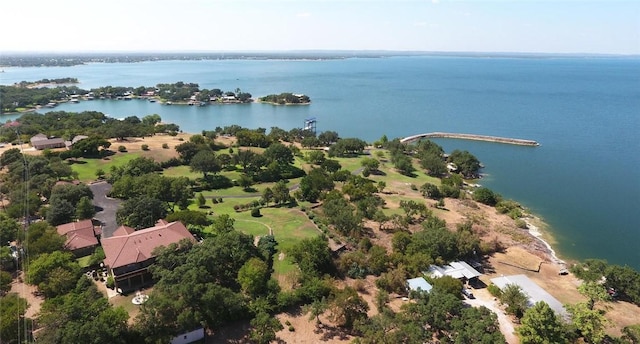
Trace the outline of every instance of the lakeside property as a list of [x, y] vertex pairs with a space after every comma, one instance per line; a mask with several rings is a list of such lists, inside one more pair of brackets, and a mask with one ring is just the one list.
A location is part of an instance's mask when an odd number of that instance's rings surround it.
[[[513, 269], [531, 274], [533, 279], [551, 289], [561, 291], [565, 294], [554, 295], [563, 302], [579, 302], [583, 298], [569, 287], [575, 287], [576, 279], [557, 274], [561, 268], [548, 254], [543, 245], [534, 238], [529, 238], [525, 231], [517, 227], [509, 216], [496, 214], [495, 209], [485, 205], [472, 202], [468, 199], [460, 199], [446, 198], [445, 210], [436, 205], [435, 200], [426, 200], [438, 217], [444, 218], [449, 229], [455, 230], [455, 226], [463, 224], [471, 218], [475, 222], [473, 232], [481, 233], [486, 241], [498, 240], [506, 246], [504, 254], [498, 253], [488, 261], [487, 270], [493, 270], [488, 277], [498, 274], [512, 274]], [[383, 163], [380, 167], [381, 174], [373, 173], [368, 177], [376, 181], [384, 181], [387, 185], [385, 192], [380, 192], [380, 196], [388, 203], [387, 215], [400, 214], [402, 201], [412, 200], [418, 202], [426, 201], [420, 191], [414, 188], [416, 182], [425, 180], [435, 182], [420, 173], [415, 177], [401, 176], [388, 161], [389, 155], [381, 149], [382, 156], [373, 148], [370, 155], [380, 158]], [[138, 138], [130, 141], [114, 141], [115, 144], [127, 145], [131, 148], [117, 153], [109, 159], [115, 163], [120, 155], [125, 156], [137, 151], [150, 157], [157, 153], [175, 153], [171, 148], [189, 137], [174, 137], [166, 135], [158, 135], [152, 137]], [[313, 336], [313, 324], [309, 327], [306, 314], [296, 318], [282, 313], [278, 318], [295, 324], [297, 335]], [[249, 202], [251, 198], [261, 196], [249, 194], [249, 199], [233, 200], [233, 194], [227, 194], [223, 205], [213, 205], [212, 209], [218, 216], [224, 207], [230, 210], [230, 205], [239, 205]], [[376, 239], [372, 240], [376, 245], [387, 246], [392, 241], [389, 233], [372, 223]], [[372, 306], [375, 301], [370, 297], [379, 290], [374, 281], [367, 279], [365, 287], [367, 292], [362, 295]], [[490, 305], [493, 297], [479, 289], [473, 291], [477, 298]], [[359, 157], [339, 160], [343, 165], [358, 167]], [[218, 138], [228, 146], [234, 146], [234, 136], [222, 136]], [[360, 288], [358, 279], [345, 279], [345, 285]], [[271, 224], [261, 228], [255, 228], [259, 231], [271, 228], [278, 234], [278, 227]], [[397, 299], [390, 304], [397, 310], [404, 301]], [[506, 332], [507, 341], [511, 343], [518, 339]], [[291, 335], [286, 330], [279, 334], [286, 338]], [[322, 321], [330, 325], [330, 319], [323, 315]], [[283, 250], [282, 261], [286, 261], [288, 254]], [[182, 169], [176, 175], [187, 175], [186, 170]], [[301, 168], [307, 163], [303, 158], [299, 161]], [[333, 338], [331, 342], [339, 343], [341, 339]], [[616, 319], [617, 323], [624, 324], [624, 320]], [[495, 304], [491, 307], [500, 310], [499, 305]], [[269, 209], [263, 209], [264, 214], [269, 214]], [[238, 224], [238, 228], [244, 228], [245, 224]], [[260, 217], [250, 220], [260, 222]], [[275, 271], [288, 272], [279, 268]], [[372, 311], [371, 316], [376, 316], [376, 312]], [[142, 145], [147, 145], [147, 149], [142, 149]], [[195, 172], [192, 177], [197, 178]]]

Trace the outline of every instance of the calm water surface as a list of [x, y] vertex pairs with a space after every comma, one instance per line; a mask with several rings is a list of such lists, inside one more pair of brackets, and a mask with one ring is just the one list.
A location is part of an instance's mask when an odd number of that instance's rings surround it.
[[126, 101], [89, 101], [58, 106], [57, 110], [73, 111], [96, 110], [117, 117], [157, 113], [167, 122], [178, 123], [183, 131], [195, 133], [218, 126], [237, 124], [251, 128], [276, 126], [287, 129], [302, 126], [305, 118], [317, 117], [319, 131], [336, 130], [344, 137], [354, 136], [372, 141], [385, 134], [390, 138], [434, 131], [443, 131], [502, 136], [537, 140], [542, 145], [536, 148], [454, 140], [437, 140], [446, 150], [463, 149], [471, 151], [484, 163], [486, 176], [481, 183], [507, 197], [518, 200], [547, 222], [557, 242], [554, 246], [563, 258], [581, 258], [596, 257], [640, 269], [640, 229], [634, 213], [640, 209], [640, 145], [636, 134], [640, 128], [640, 59], [545, 58], [532, 59], [429, 57], [394, 57], [390, 58], [313, 61], [280, 61], [276, 60], [166, 61], [125, 64], [91, 64], [73, 67], [31, 68], [5, 68], [0, 77], [1, 84], [50, 78], [76, 77], [85, 89], [102, 86], [149, 86], [180, 81], [198, 83], [201, 88], [219, 88], [227, 92], [240, 88], [256, 97], [279, 92], [305, 93], [313, 99], [310, 106], [274, 106], [263, 104], [192, 106], [167, 106], [140, 100]]

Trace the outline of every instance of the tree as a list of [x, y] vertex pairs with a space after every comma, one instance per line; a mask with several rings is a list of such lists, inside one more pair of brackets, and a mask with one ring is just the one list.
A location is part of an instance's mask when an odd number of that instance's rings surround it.
[[0, 297], [3, 297], [11, 288], [11, 284], [13, 279], [11, 274], [10, 273], [6, 271], [0, 270]]
[[86, 197], [81, 198], [77, 204], [76, 209], [76, 218], [81, 219], [79, 220], [89, 219], [94, 218], [92, 217], [96, 214], [95, 208], [90, 198]]
[[29, 264], [29, 269], [27, 273], [29, 283], [35, 285], [44, 293], [46, 297], [53, 297], [65, 294], [74, 288], [78, 279], [81, 275], [81, 268], [75, 261], [71, 253], [59, 251], [43, 254]]
[[221, 165], [217, 158], [213, 152], [209, 150], [201, 150], [193, 156], [190, 162], [190, 166], [192, 171], [202, 172], [205, 180], [210, 172], [214, 174], [221, 170]]
[[326, 241], [320, 237], [314, 237], [316, 238], [304, 239], [294, 246], [290, 251], [290, 255], [296, 264], [297, 263], [303, 275], [319, 277], [326, 273], [331, 273], [334, 269], [333, 262], [329, 248]]
[[179, 221], [186, 225], [205, 226], [211, 225], [212, 221], [208, 219], [206, 214], [202, 211], [190, 210], [182, 210], [167, 215], [166, 221], [170, 222]]
[[478, 174], [481, 167], [480, 161], [472, 154], [467, 151], [454, 150], [449, 156], [449, 161], [453, 163], [458, 167], [458, 171], [462, 173], [466, 178], [477, 178]]
[[19, 344], [23, 342], [18, 339], [20, 338], [25, 339], [25, 326], [28, 328], [32, 328], [32, 320], [24, 317], [26, 310], [29, 306], [26, 300], [20, 297], [15, 293], [11, 293], [4, 296], [0, 297], [0, 338], [2, 338], [3, 343], [12, 344]]
[[65, 223], [72, 222], [76, 214], [76, 210], [73, 204], [63, 199], [55, 198], [51, 200], [49, 207], [47, 211], [47, 221], [55, 226]]
[[238, 281], [243, 291], [248, 295], [254, 298], [265, 293], [267, 285], [271, 272], [267, 264], [262, 260], [258, 258], [251, 258], [242, 266], [238, 272]]
[[281, 180], [275, 184], [272, 190], [273, 192], [273, 199], [275, 203], [280, 204], [286, 203], [290, 202], [292, 198], [286, 185], [285, 181]]
[[510, 314], [514, 315], [518, 318], [521, 318], [527, 308], [528, 302], [528, 297], [517, 284], [509, 284], [503, 288], [500, 300], [503, 304], [506, 304], [506, 312]]
[[140, 229], [153, 227], [158, 220], [165, 217], [167, 214], [166, 206], [159, 200], [145, 196], [138, 196], [130, 199], [123, 202], [122, 206], [116, 213], [117, 224], [126, 225], [136, 229]]
[[491, 190], [485, 187], [481, 187], [474, 190], [472, 197], [475, 201], [491, 206], [495, 206], [501, 198], [501, 196], [495, 193]]
[[596, 282], [592, 282], [584, 282], [578, 287], [578, 291], [584, 296], [588, 298], [587, 305], [590, 310], [593, 310], [596, 302], [607, 301], [611, 301], [611, 296], [607, 293], [606, 288], [601, 284]]
[[497, 315], [484, 306], [472, 307], [462, 309], [460, 316], [451, 320], [451, 332], [453, 333], [454, 343], [458, 344], [475, 343], [491, 344], [506, 343], [505, 339], [500, 329], [497, 319]]
[[579, 304], [565, 305], [565, 307], [571, 316], [572, 322], [584, 339], [592, 343], [599, 343], [606, 337], [605, 328], [608, 324], [607, 320], [604, 316], [604, 312], [596, 309], [590, 309], [588, 303], [577, 303]]
[[280, 143], [273, 143], [266, 149], [263, 154], [268, 161], [276, 161], [280, 165], [285, 165], [293, 163], [294, 158], [291, 149], [287, 147]]
[[9, 242], [16, 240], [20, 226], [16, 220], [9, 218], [5, 213], [0, 213], [0, 245], [4, 245]]
[[31, 259], [36, 259], [38, 255], [45, 253], [51, 253], [57, 251], [61, 251], [66, 240], [66, 238], [58, 234], [56, 228], [45, 222], [36, 222], [38, 223], [31, 224], [26, 232], [22, 231], [20, 233], [21, 236], [25, 236], [21, 240]]
[[361, 160], [360, 163], [363, 168], [363, 175], [367, 176], [368, 175], [373, 173], [374, 174], [378, 172], [378, 169], [380, 165], [380, 163], [377, 159], [371, 158], [366, 157]]
[[226, 233], [230, 232], [234, 230], [234, 222], [236, 221], [227, 214], [222, 214], [216, 217], [215, 217], [211, 226], [214, 232], [219, 234]]
[[202, 193], [199, 193], [196, 199], [198, 207], [201, 208], [205, 206], [206, 200]]
[[447, 293], [452, 295], [459, 299], [461, 298], [462, 282], [459, 280], [450, 276], [444, 276], [432, 279], [431, 282], [435, 291], [442, 293]]
[[539, 301], [530, 308], [526, 310], [520, 322], [521, 326], [517, 328], [517, 332], [523, 344], [555, 344], [568, 343], [564, 330], [564, 326], [560, 321], [552, 309], [544, 301]]
[[261, 344], [266, 344], [270, 343], [276, 339], [276, 332], [281, 330], [284, 328], [278, 319], [265, 312], [259, 312], [250, 322], [252, 329], [250, 334], [250, 338], [254, 343]]
[[348, 328], [352, 328], [355, 322], [360, 319], [366, 318], [369, 307], [367, 302], [359, 296], [356, 290], [348, 286], [343, 289], [334, 290], [330, 304], [330, 307], [332, 320], [341, 326]]

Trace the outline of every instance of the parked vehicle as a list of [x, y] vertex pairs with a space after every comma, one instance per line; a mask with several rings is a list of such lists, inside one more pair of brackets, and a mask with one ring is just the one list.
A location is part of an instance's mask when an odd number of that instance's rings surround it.
[[471, 291], [472, 290], [466, 289], [468, 288], [463, 288], [462, 290], [462, 294], [468, 298], [471, 299], [475, 299], [475, 297]]

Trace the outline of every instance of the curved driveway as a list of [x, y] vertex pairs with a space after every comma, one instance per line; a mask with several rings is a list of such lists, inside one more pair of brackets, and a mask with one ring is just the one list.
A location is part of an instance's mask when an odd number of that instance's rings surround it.
[[98, 182], [89, 184], [89, 187], [94, 195], [93, 202], [94, 206], [102, 209], [93, 217], [103, 222], [102, 237], [106, 238], [111, 237], [118, 226], [116, 222], [116, 213], [122, 201], [118, 199], [108, 198], [107, 195], [113, 186], [105, 181]]

